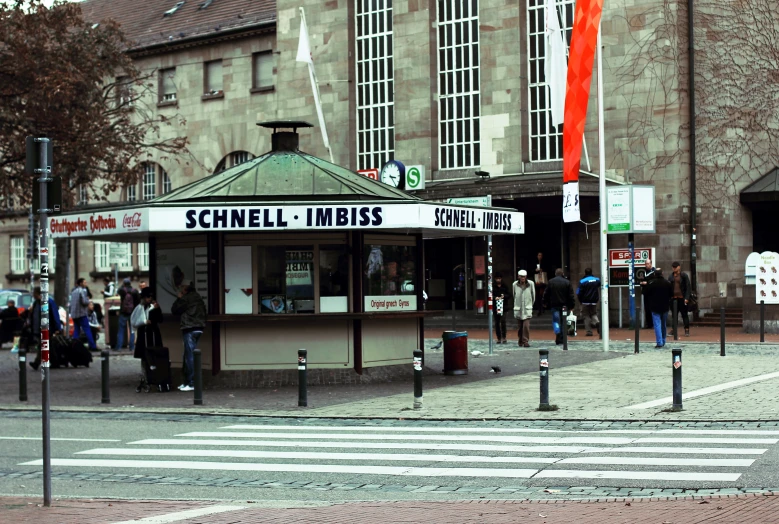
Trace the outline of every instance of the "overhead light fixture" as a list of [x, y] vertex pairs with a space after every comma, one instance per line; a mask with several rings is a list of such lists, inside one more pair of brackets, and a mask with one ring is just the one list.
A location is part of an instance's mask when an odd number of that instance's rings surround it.
[[486, 180], [490, 178], [490, 173], [485, 171], [476, 171], [475, 174], [477, 177], [481, 178], [482, 181]]

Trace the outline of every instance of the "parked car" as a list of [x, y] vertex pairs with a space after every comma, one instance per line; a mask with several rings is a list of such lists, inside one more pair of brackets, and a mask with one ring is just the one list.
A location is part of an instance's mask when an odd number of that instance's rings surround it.
[[32, 295], [28, 290], [20, 289], [2, 289], [0, 292], [0, 311], [4, 310], [7, 306], [8, 300], [14, 300], [16, 306], [20, 314], [31, 306], [34, 300]]

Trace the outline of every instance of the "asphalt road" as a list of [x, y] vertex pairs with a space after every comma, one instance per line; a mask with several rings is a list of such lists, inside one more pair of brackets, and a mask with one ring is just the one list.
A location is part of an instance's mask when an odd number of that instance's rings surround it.
[[[55, 414], [52, 425], [53, 494], [59, 497], [124, 497], [146, 499], [191, 499], [319, 501], [376, 500], [446, 500], [468, 498], [522, 498], [650, 495], [650, 491], [663, 489], [666, 496], [693, 489], [702, 494], [779, 487], [779, 427], [710, 425], [585, 423], [478, 423], [390, 421], [311, 420], [181, 416], [169, 420], [149, 415]], [[41, 496], [41, 424], [37, 413], [0, 413], [0, 495]]]

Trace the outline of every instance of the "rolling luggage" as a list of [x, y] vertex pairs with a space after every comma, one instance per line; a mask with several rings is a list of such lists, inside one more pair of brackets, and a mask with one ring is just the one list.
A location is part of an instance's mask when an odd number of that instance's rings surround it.
[[[71, 342], [69, 338], [60, 334], [52, 337], [49, 344], [49, 360], [51, 368], [68, 367], [68, 357], [67, 359], [68, 348]], [[36, 362], [39, 362], [40, 356], [40, 352], [37, 360], [36, 358]]]
[[66, 357], [68, 362], [74, 367], [82, 366], [89, 367], [89, 365], [93, 360], [92, 354], [80, 339], [72, 339], [66, 350]]
[[[143, 342], [146, 344], [141, 357], [143, 372], [143, 376], [140, 383], [136, 389], [136, 393], [143, 391], [148, 393], [153, 388], [160, 392], [166, 392], [171, 391], [171, 367], [168, 348], [162, 346], [161, 338], [159, 334], [159, 329], [154, 329], [157, 327], [150, 325], [140, 329], [139, 335], [144, 337]], [[136, 353], [140, 347], [136, 342]]]

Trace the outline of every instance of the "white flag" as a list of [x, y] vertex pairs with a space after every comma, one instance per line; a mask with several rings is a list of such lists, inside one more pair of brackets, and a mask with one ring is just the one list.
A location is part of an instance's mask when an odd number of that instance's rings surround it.
[[563, 124], [567, 77], [567, 70], [566, 47], [558, 17], [556, 5], [556, 0], [546, 0], [545, 9], [545, 17], [546, 21], [545, 30], [546, 37], [545, 78], [549, 88], [549, 105], [551, 112], [552, 125], [557, 126]]
[[297, 52], [296, 61], [301, 62], [305, 62], [313, 65], [313, 61], [306, 22], [304, 16], [301, 16], [301, 20], [299, 40], [298, 50]]
[[334, 158], [327, 133], [324, 116], [322, 108], [318, 84], [314, 67], [306, 21], [303, 7], [299, 7], [301, 18], [299, 44], [296, 59], [299, 62], [304, 62], [308, 64], [309, 74], [317, 113], [320, 125], [324, 146], [329, 151], [330, 159], [334, 164]]
[[578, 182], [570, 182], [563, 184], [563, 216], [564, 222], [576, 222], [580, 221], [579, 184]]

